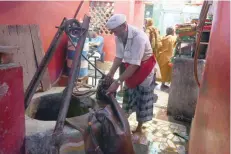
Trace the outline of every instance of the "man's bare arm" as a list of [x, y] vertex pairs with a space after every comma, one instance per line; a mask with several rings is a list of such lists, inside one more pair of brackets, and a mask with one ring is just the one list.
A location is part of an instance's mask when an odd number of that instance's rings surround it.
[[122, 59], [120, 58], [115, 57], [113, 64], [108, 74], [109, 76], [113, 77], [116, 71], [121, 64], [122, 63]]
[[[120, 77], [119, 80], [122, 82], [132, 76], [134, 73], [139, 67], [138, 65], [130, 65]], [[112, 92], [114, 92], [118, 89], [119, 85], [119, 84], [118, 80], [117, 80], [113, 82], [109, 88], [108, 87], [107, 94], [108, 94]]]
[[138, 65], [130, 65], [125, 71], [119, 78], [120, 81], [122, 82], [132, 76], [139, 67]]

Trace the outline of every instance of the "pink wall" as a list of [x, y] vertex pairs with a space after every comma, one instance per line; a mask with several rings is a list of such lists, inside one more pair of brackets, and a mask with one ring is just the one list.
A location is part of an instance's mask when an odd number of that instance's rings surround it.
[[[59, 25], [64, 17], [72, 18], [74, 14], [77, 7], [80, 1], [66, 2], [40, 1], [42, 2], [0, 2], [0, 24], [38, 24], [40, 27], [41, 37], [44, 49], [46, 51], [50, 44], [53, 37], [57, 30], [55, 27]], [[132, 1], [115, 1], [115, 13], [122, 13], [126, 15], [129, 24], [132, 24], [142, 29], [144, 13], [144, 6], [143, 2], [138, 2]], [[64, 61], [65, 56], [63, 50], [65, 46], [66, 42], [66, 38], [64, 38], [62, 42], [49, 65], [49, 73], [52, 81], [55, 81], [59, 75], [63, 67]], [[115, 54], [115, 44], [113, 35], [104, 35], [105, 41], [104, 50], [106, 53], [106, 58], [105, 56], [106, 61], [113, 61]], [[85, 1], [79, 14], [77, 18], [79, 19], [83, 19], [84, 14], [89, 12], [89, 2]]]
[[[72, 18], [80, 2], [79, 1], [65, 2], [55, 2], [49, 1], [47, 2], [43, 1], [39, 2], [0, 2], [0, 24], [38, 24], [40, 27], [41, 37], [43, 45], [45, 51], [47, 50], [50, 44], [53, 37], [57, 30], [54, 26], [59, 26], [64, 16], [65, 17]], [[49, 65], [49, 71], [51, 79], [54, 83], [61, 71], [64, 63], [64, 54], [63, 49], [65, 45], [65, 41], [61, 43], [58, 51], [55, 54], [52, 60]], [[79, 19], [83, 17], [85, 13], [88, 13], [89, 7], [89, 2], [84, 2], [81, 10], [77, 18]]]
[[133, 22], [134, 26], [135, 26], [141, 29], [143, 28], [144, 21], [144, 17], [145, 7], [144, 2], [140, 1], [136, 1], [134, 7], [134, 11], [135, 9], [134, 13], [134, 17]]
[[230, 154], [230, 2], [226, 1], [219, 1], [213, 3], [217, 3], [217, 8], [215, 12], [208, 51], [207, 54], [206, 64], [202, 83], [201, 84], [199, 96], [198, 101], [196, 108], [195, 117], [192, 125], [190, 137], [189, 154]]

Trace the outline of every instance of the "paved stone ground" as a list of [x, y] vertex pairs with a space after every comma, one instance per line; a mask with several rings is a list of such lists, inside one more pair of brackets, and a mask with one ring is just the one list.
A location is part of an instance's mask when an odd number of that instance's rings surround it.
[[[185, 146], [186, 142], [185, 140], [174, 135], [173, 136], [173, 132], [180, 133], [186, 135], [186, 127], [174, 123], [170, 123], [165, 121], [154, 119], [153, 120], [145, 124], [144, 127], [145, 127], [142, 134], [133, 134], [132, 138], [134, 143], [142, 144], [148, 146], [148, 154], [173, 154], [171, 153], [178, 154], [184, 154], [186, 153]], [[131, 125], [131, 129], [135, 129], [135, 125], [137, 125], [132, 122], [135, 120], [129, 119], [129, 121]]]
[[[160, 82], [156, 87], [154, 93], [157, 94], [158, 98], [153, 111], [154, 112], [154, 116], [152, 121], [145, 123], [143, 127], [142, 133], [136, 133], [132, 135], [133, 143], [140, 144], [142, 144], [148, 147], [148, 154], [187, 154], [187, 141], [179, 137], [174, 135], [173, 133], [177, 133], [182, 135], [186, 137], [188, 137], [189, 133], [189, 124], [178, 121], [175, 121], [172, 117], [168, 116], [167, 116], [168, 94], [168, 89], [164, 90], [160, 88]], [[136, 116], [134, 112], [128, 119], [131, 127], [131, 130], [135, 130], [138, 123], [136, 121]], [[122, 104], [122, 97], [117, 97], [118, 101]]]

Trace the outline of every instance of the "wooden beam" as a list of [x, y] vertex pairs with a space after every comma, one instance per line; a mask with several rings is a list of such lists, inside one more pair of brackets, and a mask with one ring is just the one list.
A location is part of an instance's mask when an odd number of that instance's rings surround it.
[[20, 48], [17, 46], [4, 46], [0, 45], [0, 53], [9, 53], [7, 52], [17, 50]]
[[[37, 25], [29, 25], [30, 27], [31, 37], [33, 45], [34, 50], [34, 54], [36, 63], [36, 68], [38, 68], [45, 54], [43, 53], [45, 53], [43, 49], [42, 42], [40, 36], [39, 26]], [[49, 90], [51, 87], [51, 82], [48, 70], [48, 68], [46, 68], [43, 76], [41, 80], [41, 82], [42, 90], [45, 91]]]

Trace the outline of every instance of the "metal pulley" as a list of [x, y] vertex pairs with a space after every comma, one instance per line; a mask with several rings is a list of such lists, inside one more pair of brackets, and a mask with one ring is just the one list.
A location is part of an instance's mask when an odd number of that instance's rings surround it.
[[[83, 28], [80, 22], [75, 19], [70, 19], [65, 21], [64, 29], [66, 33], [69, 38], [70, 41], [75, 48], [77, 44], [73, 42], [78, 42], [79, 39], [88, 29]], [[101, 71], [93, 64], [83, 55], [82, 56], [83, 58], [91, 64], [89, 65], [92, 65], [104, 78], [105, 74]]]
[[70, 19], [65, 22], [65, 26], [64, 31], [65, 29], [66, 34], [72, 38], [80, 38], [86, 30], [87, 29], [85, 29], [82, 27], [80, 22], [75, 19]]

